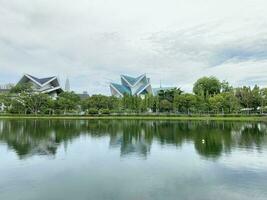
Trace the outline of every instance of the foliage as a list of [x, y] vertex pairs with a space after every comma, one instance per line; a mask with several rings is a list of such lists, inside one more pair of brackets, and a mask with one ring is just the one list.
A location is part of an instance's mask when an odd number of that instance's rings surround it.
[[210, 96], [215, 95], [219, 93], [220, 93], [221, 89], [221, 84], [219, 80], [215, 77], [205, 77], [198, 79], [196, 83], [194, 84], [193, 91], [196, 95], [200, 96], [204, 96], [205, 100], [206, 99]]
[[224, 80], [223, 80], [221, 84], [221, 91], [222, 93], [229, 92], [233, 92], [234, 89], [233, 86], [230, 85], [229, 82], [228, 82]]
[[11, 113], [26, 114], [43, 114], [47, 112], [45, 111], [48, 111], [51, 100], [52, 101], [48, 95], [40, 93], [41, 94], [33, 93], [24, 93], [24, 92], [17, 96], [13, 97], [10, 102], [9, 110]]
[[165, 99], [164, 99], [160, 101], [160, 111], [163, 112], [170, 112], [171, 111], [173, 107], [171, 102]]
[[18, 84], [15, 86], [11, 88], [10, 93], [15, 94], [25, 93], [29, 93], [33, 92], [32, 85], [29, 83], [25, 83], [23, 84]]
[[108, 109], [101, 109], [100, 112], [100, 114], [110, 114], [110, 110]]
[[237, 88], [236, 91], [236, 96], [238, 99], [241, 106], [245, 108], [252, 108], [255, 110], [262, 105], [262, 102], [264, 98], [263, 96], [265, 95], [261, 92], [265, 90], [260, 90], [260, 89], [256, 84], [252, 90], [251, 87], [247, 87], [245, 86], [241, 88]]
[[183, 93], [183, 92], [180, 88], [176, 89], [178, 88], [174, 88], [172, 89], [164, 90], [160, 90], [158, 93], [159, 101], [163, 100], [167, 100], [172, 103], [173, 103], [175, 95], [179, 95]]
[[88, 114], [99, 114], [99, 111], [97, 109], [93, 108], [89, 108], [88, 110]]
[[55, 105], [57, 108], [58, 109], [64, 112], [64, 115], [66, 112], [70, 112], [72, 110], [76, 110], [80, 104], [80, 97], [73, 92], [64, 92], [60, 94], [57, 99]]
[[121, 99], [113, 96], [97, 95], [93, 95], [81, 101], [78, 95], [73, 92], [63, 92], [55, 99], [51, 98], [46, 94], [34, 92], [29, 84], [17, 85], [11, 89], [10, 93], [0, 94], [0, 106], [6, 113], [25, 114], [67, 114], [71, 113], [90, 114], [130, 113], [167, 112], [190, 114], [200, 114], [204, 113], [213, 114], [235, 114], [239, 113], [243, 110], [253, 111], [255, 113], [262, 113], [267, 111], [267, 88], [259, 88], [256, 84], [253, 88], [246, 86], [238, 88], [234, 88], [226, 81], [220, 82], [216, 77], [203, 77], [196, 81], [193, 90], [193, 94], [189, 93], [185, 93], [179, 88], [159, 91], [157, 95], [148, 94], [142, 97], [133, 95], [124, 95]]
[[174, 104], [176, 111], [181, 112], [188, 113], [193, 112], [196, 108], [197, 99], [195, 95], [191, 94], [185, 93], [186, 94], [176, 95], [174, 99]]

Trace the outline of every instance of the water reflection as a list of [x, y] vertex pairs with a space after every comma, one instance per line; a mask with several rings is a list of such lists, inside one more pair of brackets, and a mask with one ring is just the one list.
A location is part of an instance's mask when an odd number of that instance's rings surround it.
[[110, 137], [110, 148], [120, 148], [121, 156], [127, 156], [133, 154], [143, 157], [148, 157], [153, 142], [158, 143], [164, 147], [169, 145], [176, 146], [181, 146], [185, 143], [193, 143], [196, 151], [201, 156], [208, 159], [217, 159], [223, 154], [229, 154], [233, 148], [255, 149], [261, 153], [261, 149], [267, 147], [267, 127], [265, 123], [205, 122], [188, 122], [166, 121], [119, 120], [60, 120], [0, 120], [0, 141], [5, 144], [17, 154], [20, 159], [35, 155], [47, 155], [52, 156], [56, 154], [59, 145], [64, 144], [67, 149], [67, 144], [72, 142], [76, 138], [85, 135], [92, 137]]

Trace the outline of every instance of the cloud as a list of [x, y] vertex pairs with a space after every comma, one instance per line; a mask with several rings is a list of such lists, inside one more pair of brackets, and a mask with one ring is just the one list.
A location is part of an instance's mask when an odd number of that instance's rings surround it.
[[83, 0], [77, 2], [73, 0], [57, 0], [50, 2], [43, 0], [15, 1], [0, 0], [0, 23], [2, 27], [0, 33], [0, 78], [2, 83], [13, 82], [17, 81], [23, 73], [31, 73], [37, 76], [58, 75], [64, 84], [65, 77], [69, 76], [71, 83], [72, 89], [79, 91], [87, 90], [91, 93], [102, 93], [109, 94], [108, 82], [113, 81], [119, 81], [119, 74], [126, 73], [133, 76], [145, 72], [151, 77], [153, 85], [158, 85], [161, 79], [163, 85], [175, 85], [185, 90], [190, 91], [194, 81], [204, 75], [215, 75], [222, 79], [228, 79], [233, 85], [260, 83], [263, 87], [266, 83], [267, 69], [267, 18], [265, 14], [267, 10], [267, 3], [263, 0], [249, 1], [251, 0], [222, 1], [206, 0], [205, 3], [195, 0], [134, 1], [116, 0], [112, 1], [96, 0], [89, 1]]

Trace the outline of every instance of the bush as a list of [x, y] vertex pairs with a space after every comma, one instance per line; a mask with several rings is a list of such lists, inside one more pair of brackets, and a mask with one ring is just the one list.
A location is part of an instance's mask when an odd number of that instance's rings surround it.
[[99, 111], [98, 110], [94, 108], [90, 108], [88, 111], [88, 114], [99, 114]]
[[102, 114], [110, 114], [110, 110], [108, 109], [101, 109], [100, 112]]

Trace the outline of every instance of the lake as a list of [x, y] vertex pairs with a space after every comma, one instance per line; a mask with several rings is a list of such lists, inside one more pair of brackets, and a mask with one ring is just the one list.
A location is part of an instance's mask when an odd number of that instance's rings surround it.
[[267, 200], [267, 123], [220, 122], [196, 121], [191, 122], [175, 121], [119, 120], [0, 120], [0, 200], [175, 200], [179, 199], [184, 200]]

